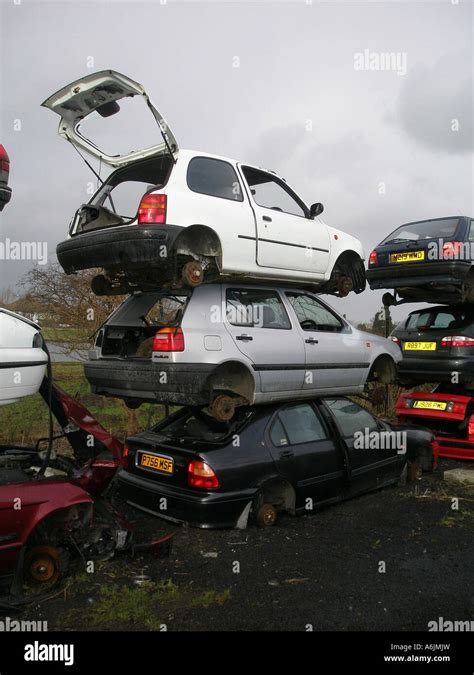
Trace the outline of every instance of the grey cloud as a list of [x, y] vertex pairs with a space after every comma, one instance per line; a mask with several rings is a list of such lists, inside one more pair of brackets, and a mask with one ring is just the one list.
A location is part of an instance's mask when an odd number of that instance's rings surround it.
[[[473, 100], [472, 57], [469, 51], [445, 54], [432, 66], [418, 66], [410, 71], [400, 93], [398, 104], [398, 119], [403, 129], [412, 137], [429, 148], [452, 154], [467, 153], [473, 151]], [[452, 130], [452, 124], [456, 125], [456, 120], [459, 124], [458, 130]]]

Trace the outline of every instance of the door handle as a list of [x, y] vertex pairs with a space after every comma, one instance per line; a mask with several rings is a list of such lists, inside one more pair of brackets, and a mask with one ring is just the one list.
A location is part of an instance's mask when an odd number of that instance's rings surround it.
[[317, 339], [313, 338], [309, 338], [305, 340], [306, 343], [311, 344], [317, 344], [320, 342]]
[[262, 218], [263, 220], [268, 222], [272, 222], [272, 218], [268, 216], [264, 215]]
[[247, 341], [252, 341], [253, 339], [253, 337], [249, 335], [245, 334], [240, 335], [236, 336], [236, 340]]
[[294, 455], [294, 454], [291, 450], [287, 450], [279, 453], [279, 454], [280, 459], [288, 459], [293, 457]]

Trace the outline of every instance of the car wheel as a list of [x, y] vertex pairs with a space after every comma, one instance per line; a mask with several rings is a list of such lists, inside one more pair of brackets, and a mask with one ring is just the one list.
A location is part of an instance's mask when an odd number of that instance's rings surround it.
[[274, 506], [268, 503], [263, 503], [257, 510], [255, 515], [257, 524], [258, 526], [263, 528], [275, 525], [277, 518], [277, 512]]
[[203, 282], [204, 278], [204, 270], [201, 264], [197, 261], [193, 260], [194, 261], [189, 261], [183, 266], [182, 271], [182, 279], [185, 284], [189, 286], [194, 287], [199, 286]]

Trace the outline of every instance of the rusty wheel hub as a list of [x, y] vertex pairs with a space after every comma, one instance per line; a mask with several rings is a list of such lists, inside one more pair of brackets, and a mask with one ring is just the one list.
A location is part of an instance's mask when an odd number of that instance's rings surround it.
[[188, 261], [184, 266], [182, 272], [183, 281], [190, 286], [194, 287], [200, 285], [204, 278], [204, 271], [202, 265], [197, 261]]
[[230, 396], [223, 394], [216, 396], [210, 407], [213, 417], [219, 421], [229, 421], [233, 417], [235, 409], [235, 404], [233, 400]]
[[55, 582], [59, 575], [59, 571], [57, 563], [60, 553], [58, 549], [52, 546], [45, 545], [32, 548], [27, 554], [25, 560], [25, 570], [30, 579], [38, 583]]
[[337, 289], [340, 297], [346, 297], [353, 289], [353, 282], [351, 278], [347, 276], [342, 276], [337, 279]]

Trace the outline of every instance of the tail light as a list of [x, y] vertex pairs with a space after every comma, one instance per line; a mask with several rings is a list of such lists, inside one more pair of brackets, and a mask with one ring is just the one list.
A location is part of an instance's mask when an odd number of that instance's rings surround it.
[[129, 450], [128, 446], [125, 446], [123, 450], [121, 461], [123, 469], [124, 468], [128, 468], [128, 464]]
[[443, 258], [454, 258], [459, 255], [462, 246], [462, 242], [458, 241], [452, 241], [448, 242], [444, 242], [442, 252]]
[[374, 250], [370, 253], [369, 260], [369, 265], [377, 265], [378, 263], [377, 253], [376, 250]]
[[9, 173], [10, 165], [10, 163], [8, 155], [3, 145], [0, 144], [0, 170]]
[[160, 224], [166, 223], [167, 196], [163, 194], [152, 194], [145, 194], [142, 198], [139, 206], [138, 215], [138, 224], [162, 223]]
[[465, 336], [449, 336], [441, 338], [441, 346], [444, 347], [456, 348], [467, 347], [474, 347], [474, 338]]
[[213, 469], [206, 463], [201, 461], [193, 460], [188, 464], [188, 486], [203, 489], [214, 489], [219, 487], [219, 481]]
[[401, 342], [399, 338], [395, 336], [389, 336], [392, 341], [399, 346], [401, 346]]
[[155, 352], [181, 352], [185, 350], [184, 334], [181, 328], [171, 327], [166, 327], [159, 330], [154, 337], [152, 351]]

